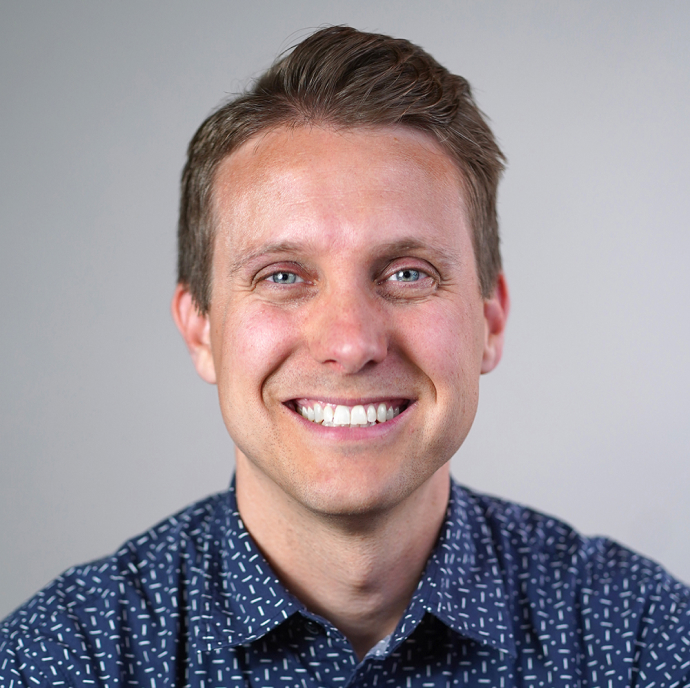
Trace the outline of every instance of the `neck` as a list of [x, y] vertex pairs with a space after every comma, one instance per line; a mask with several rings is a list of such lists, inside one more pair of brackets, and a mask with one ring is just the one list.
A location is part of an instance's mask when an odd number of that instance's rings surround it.
[[444, 518], [449, 496], [449, 468], [447, 464], [393, 508], [373, 514], [337, 516], [315, 512], [305, 507], [287, 494], [238, 451], [237, 462], [237, 502], [244, 524], [282, 582], [309, 610], [327, 619], [348, 638], [360, 659], [381, 639], [392, 633], [408, 605], [435, 544]]

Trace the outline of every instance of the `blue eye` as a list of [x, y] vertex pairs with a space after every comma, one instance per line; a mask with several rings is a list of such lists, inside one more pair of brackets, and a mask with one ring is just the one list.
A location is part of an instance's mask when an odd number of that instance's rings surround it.
[[410, 269], [405, 269], [395, 272], [389, 279], [393, 281], [408, 282], [415, 282], [419, 280], [424, 273], [418, 270]]
[[285, 271], [279, 271], [267, 277], [266, 279], [277, 284], [286, 285], [294, 284], [299, 281], [304, 281], [294, 273]]

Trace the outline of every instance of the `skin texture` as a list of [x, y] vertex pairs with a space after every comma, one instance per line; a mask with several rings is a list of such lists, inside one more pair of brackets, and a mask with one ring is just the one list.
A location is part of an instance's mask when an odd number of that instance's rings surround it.
[[[339, 129], [314, 126], [278, 129], [249, 140], [219, 166], [214, 190], [217, 231], [214, 250], [211, 308], [206, 316], [198, 313], [185, 286], [177, 285], [172, 310], [201, 378], [217, 385], [223, 418], [237, 448], [237, 492], [239, 509], [247, 528], [287, 587], [311, 609], [332, 621], [350, 640], [360, 656], [395, 627], [411, 596], [437, 536], [446, 509], [449, 486], [448, 461], [465, 439], [476, 413], [479, 375], [494, 368], [500, 359], [509, 299], [502, 274], [491, 299], [481, 297], [459, 170], [430, 136], [404, 128]], [[403, 399], [405, 409], [395, 420], [368, 428], [327, 428], [305, 420], [295, 412], [292, 400], [304, 398], [350, 405]]]

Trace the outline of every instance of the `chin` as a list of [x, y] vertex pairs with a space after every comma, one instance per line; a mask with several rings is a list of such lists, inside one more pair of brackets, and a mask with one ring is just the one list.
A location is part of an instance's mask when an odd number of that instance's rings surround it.
[[341, 472], [337, 474], [312, 476], [299, 482], [292, 487], [293, 498], [310, 511], [324, 516], [341, 517], [354, 517], [371, 516], [391, 510], [403, 502], [429, 479], [434, 472], [425, 477], [410, 471], [399, 471], [394, 474], [382, 475], [377, 470], [370, 474], [366, 471], [353, 467], [352, 471]]

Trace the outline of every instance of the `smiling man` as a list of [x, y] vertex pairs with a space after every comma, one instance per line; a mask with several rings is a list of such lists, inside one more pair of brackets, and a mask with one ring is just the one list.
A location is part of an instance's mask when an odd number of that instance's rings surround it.
[[482, 298], [460, 170], [435, 139], [426, 132], [396, 125], [350, 128], [326, 121], [276, 126], [241, 145], [224, 159], [215, 173], [213, 204], [215, 232], [209, 307], [200, 312], [187, 279], [181, 278], [172, 309], [201, 376], [218, 387], [223, 416], [237, 447], [237, 500], [242, 520], [287, 587], [306, 604], [343, 631], [360, 657], [397, 625], [438, 536], [449, 498], [448, 461], [467, 435], [476, 412], [479, 375], [498, 363], [508, 298], [500, 275], [490, 298]]
[[509, 301], [500, 261], [495, 203], [503, 157], [466, 84], [411, 43], [340, 27], [318, 31], [275, 64], [251, 91], [223, 106], [206, 120], [192, 140], [183, 177], [179, 241], [179, 280], [171, 309], [201, 378], [217, 386], [222, 414], [236, 449], [236, 477], [231, 490], [186, 509], [101, 562], [73, 569], [18, 611], [2, 628], [0, 675], [8, 685], [287, 686], [690, 686], [690, 591], [654, 564], [606, 540], [582, 538], [563, 523], [512, 504], [472, 493], [451, 481], [448, 462], [470, 431], [477, 407], [479, 377], [499, 364]]

